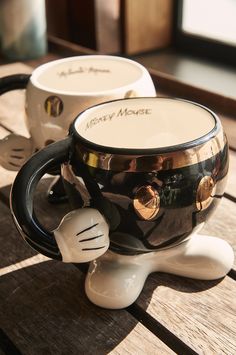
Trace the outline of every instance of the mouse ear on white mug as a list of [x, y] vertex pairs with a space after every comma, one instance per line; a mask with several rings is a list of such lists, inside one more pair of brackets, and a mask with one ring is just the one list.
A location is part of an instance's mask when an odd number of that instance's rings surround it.
[[107, 251], [110, 242], [109, 237], [109, 228], [105, 219], [98, 210], [91, 208], [80, 209], [74, 210], [65, 215], [58, 227], [54, 230], [54, 234], [56, 241], [61, 253], [63, 262], [72, 262], [76, 263], [92, 261], [102, 255]]
[[12, 133], [5, 137], [4, 139], [0, 140], [0, 153], [1, 151], [0, 160], [0, 165], [8, 170], [18, 171], [21, 167], [32, 154], [33, 152], [33, 143], [31, 139], [23, 136]]

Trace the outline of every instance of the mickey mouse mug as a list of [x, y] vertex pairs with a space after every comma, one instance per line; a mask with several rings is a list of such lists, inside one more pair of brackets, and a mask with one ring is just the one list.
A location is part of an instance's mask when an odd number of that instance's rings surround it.
[[25, 161], [36, 151], [53, 142], [63, 138], [66, 136], [69, 126], [78, 113], [91, 106], [98, 103], [125, 97], [144, 96], [156, 96], [154, 85], [148, 72], [142, 65], [136, 62], [122, 57], [105, 55], [88, 55], [59, 59], [42, 65], [35, 69], [31, 75], [27, 75], [21, 74], [0, 78], [0, 95], [12, 90], [26, 88], [26, 100], [25, 104], [26, 114], [25, 118], [27, 127], [30, 135], [30, 139], [15, 134], [11, 134], [0, 141], [0, 165], [9, 170], [18, 170]]
[[[223, 194], [228, 170], [228, 144], [219, 119], [211, 110], [196, 103], [178, 99], [149, 97], [117, 100], [94, 106], [79, 114], [71, 126], [68, 137], [49, 146], [32, 156], [19, 172], [13, 185], [11, 195], [11, 209], [16, 224], [24, 239], [34, 248], [45, 255], [68, 262], [89, 261], [103, 254], [109, 247], [112, 252], [125, 255], [136, 255], [164, 249], [182, 242], [201, 227], [214, 210]], [[35, 187], [42, 176], [57, 164], [62, 164], [62, 174], [72, 209], [55, 231], [48, 231], [38, 222], [33, 213], [33, 200]]]

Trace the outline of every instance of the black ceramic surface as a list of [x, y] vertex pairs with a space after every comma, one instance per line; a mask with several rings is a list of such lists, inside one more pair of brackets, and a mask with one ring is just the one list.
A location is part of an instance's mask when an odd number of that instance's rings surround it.
[[[100, 186], [100, 190], [104, 196], [116, 206], [120, 216], [119, 224], [110, 232], [111, 244], [111, 249], [118, 252], [127, 254], [128, 253], [132, 254], [165, 247], [173, 243], [181, 241], [194, 231], [199, 225], [207, 220], [217, 205], [224, 192], [228, 167], [228, 148], [226, 143], [219, 153], [211, 158], [192, 165], [176, 169], [152, 172], [116, 172], [90, 167], [85, 168], [84, 164], [78, 163], [76, 157], [72, 163], [72, 167], [68, 165], [64, 165], [63, 170], [63, 175], [65, 179], [67, 191], [71, 202], [72, 208], [82, 207], [85, 202], [81, 196], [80, 192], [88, 183], [88, 177], [83, 172], [87, 169], [91, 178]], [[136, 191], [142, 186], [152, 186], [158, 193], [160, 197], [160, 208], [154, 219], [145, 221], [136, 214], [134, 208], [133, 203]], [[198, 209], [196, 205], [196, 195], [198, 186], [201, 179], [206, 176], [211, 176], [215, 183], [215, 188], [210, 205], [205, 209]], [[96, 206], [96, 202], [92, 199], [89, 203]], [[83, 178], [85, 183], [80, 179], [77, 177]]]
[[[33, 200], [34, 192], [38, 182], [43, 175], [62, 163], [62, 175], [72, 209], [91, 207], [98, 209], [104, 216], [109, 225], [111, 244], [111, 250], [124, 254], [136, 254], [161, 249], [180, 242], [192, 233], [207, 220], [217, 205], [224, 192], [228, 167], [228, 145], [219, 119], [208, 110], [215, 123], [212, 129], [206, 134], [192, 141], [179, 145], [161, 148], [141, 149], [127, 149], [111, 147], [104, 147], [85, 140], [76, 132], [75, 125], [80, 115], [71, 127], [69, 136], [63, 140], [52, 144], [35, 154], [23, 167], [18, 174], [12, 188], [11, 197], [11, 209], [16, 224], [24, 239], [35, 249], [52, 258], [61, 259], [61, 255], [54, 236], [52, 232], [48, 231], [38, 222], [33, 210]], [[159, 99], [150, 98], [152, 102]], [[123, 103], [123, 100], [116, 100]]]

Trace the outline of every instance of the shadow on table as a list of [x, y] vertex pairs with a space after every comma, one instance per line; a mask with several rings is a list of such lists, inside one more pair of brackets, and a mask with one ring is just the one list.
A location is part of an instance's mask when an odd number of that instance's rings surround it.
[[4, 330], [15, 343], [23, 353], [31, 353], [33, 348], [37, 354], [41, 351], [52, 354], [83, 354], [106, 354], [116, 347], [135, 327], [138, 321], [131, 317], [129, 313], [123, 310], [119, 311], [104, 310], [95, 306], [88, 301], [84, 293], [84, 275], [72, 265], [53, 261], [47, 261], [2, 276], [1, 297], [1, 323]]
[[[97, 307], [90, 303], [84, 293], [84, 282], [87, 266], [83, 264], [78, 269], [78, 265], [66, 264], [52, 260], [48, 260], [37, 264], [10, 271], [1, 277], [1, 287], [0, 294], [1, 304], [0, 317], [3, 328], [12, 340], [16, 339], [16, 344], [21, 349], [29, 353], [34, 349], [49, 353], [67, 353], [74, 354], [83, 353], [88, 346], [86, 354], [102, 353], [104, 354], [109, 352], [122, 342], [138, 323], [133, 312], [104, 310]], [[38, 254], [28, 246], [19, 235], [13, 223], [9, 208], [5, 207], [0, 213], [1, 233], [1, 267], [9, 266]], [[155, 273], [150, 275], [137, 302], [144, 312], [152, 299], [154, 291], [160, 287], [172, 288], [184, 293], [201, 292], [214, 286], [222, 280], [208, 281], [199, 281], [161, 273]], [[53, 228], [69, 210], [69, 206], [65, 204], [52, 207], [47, 201], [45, 195], [51, 179], [44, 179], [40, 184], [36, 193], [35, 204], [36, 214], [40, 216], [40, 221], [48, 228]], [[10, 187], [6, 186], [0, 190], [6, 197], [9, 193]]]
[[[11, 186], [7, 185], [0, 189], [0, 201], [2, 201], [4, 205], [0, 212], [0, 225], [1, 223], [0, 233], [1, 253], [3, 256], [0, 261], [0, 265], [2, 268], [38, 254], [29, 245], [25, 243], [16, 228], [9, 208], [9, 198]], [[37, 188], [34, 201], [34, 205], [35, 213], [40, 222], [48, 229], [51, 230], [57, 227], [63, 216], [70, 211], [69, 203], [64, 203], [56, 205], [51, 205], [47, 200], [46, 193], [53, 179], [54, 178], [46, 178], [41, 180]]]

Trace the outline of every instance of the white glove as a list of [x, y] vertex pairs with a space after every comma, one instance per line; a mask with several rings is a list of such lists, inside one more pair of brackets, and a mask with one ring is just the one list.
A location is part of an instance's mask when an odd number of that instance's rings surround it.
[[75, 262], [75, 263], [92, 261], [105, 253], [109, 246], [110, 241], [109, 238], [109, 228], [107, 222], [97, 209], [90, 208], [83, 208], [69, 212], [62, 220], [60, 224], [56, 230], [54, 230], [54, 235], [61, 253], [63, 262]]
[[0, 165], [8, 170], [18, 171], [21, 167], [33, 153], [33, 144], [31, 139], [23, 136], [14, 134], [10, 134], [0, 141]]

